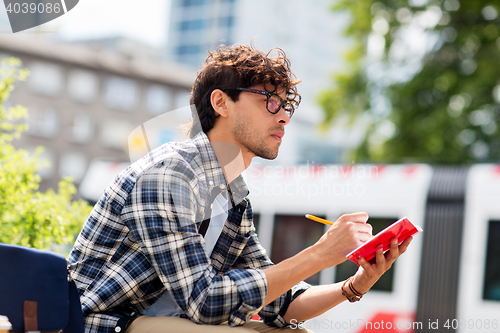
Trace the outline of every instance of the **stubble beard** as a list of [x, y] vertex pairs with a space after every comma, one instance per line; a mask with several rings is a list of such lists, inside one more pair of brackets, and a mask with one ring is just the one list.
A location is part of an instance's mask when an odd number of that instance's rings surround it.
[[274, 159], [278, 156], [279, 146], [275, 149], [269, 148], [258, 136], [258, 132], [252, 132], [245, 124], [243, 120], [238, 120], [235, 125], [232, 131], [235, 139], [247, 148], [251, 152], [255, 155], [262, 158], [270, 160]]

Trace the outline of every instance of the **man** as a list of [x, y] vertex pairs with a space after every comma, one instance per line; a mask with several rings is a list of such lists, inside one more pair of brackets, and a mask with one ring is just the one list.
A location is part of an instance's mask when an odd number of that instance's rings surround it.
[[[274, 57], [246, 46], [220, 47], [208, 57], [193, 86], [191, 101], [200, 117], [191, 130], [191, 140], [163, 145], [132, 165], [120, 174], [95, 206], [84, 226], [69, 257], [71, 275], [78, 285], [85, 319], [86, 332], [225, 332], [268, 331], [312, 318], [346, 300], [358, 301], [406, 249], [411, 239], [399, 245], [395, 239], [385, 256], [380, 249], [374, 264], [361, 259], [361, 266], [353, 277], [342, 283], [312, 287], [301, 281], [324, 269], [344, 262], [347, 253], [371, 238], [372, 230], [366, 212], [342, 215], [318, 242], [293, 257], [274, 265], [260, 245], [253, 226], [251, 205], [247, 197], [248, 191], [241, 175], [256, 156], [268, 159], [276, 158], [288, 123], [300, 101], [288, 60], [282, 50]], [[251, 318], [258, 314], [263, 322], [250, 322]]]

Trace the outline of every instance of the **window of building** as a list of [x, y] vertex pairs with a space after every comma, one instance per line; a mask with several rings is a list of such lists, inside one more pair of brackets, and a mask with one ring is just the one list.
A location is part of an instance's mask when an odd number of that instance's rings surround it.
[[174, 130], [165, 128], [163, 128], [158, 130], [158, 134], [159, 139], [158, 142], [158, 146], [160, 146], [166, 143], [173, 142], [175, 141], [176, 137], [176, 133]]
[[158, 85], [152, 85], [147, 88], [146, 94], [146, 107], [149, 113], [154, 115], [158, 115], [170, 111], [172, 96], [172, 94], [170, 90], [162, 86]]
[[319, 140], [315, 140], [303, 138], [298, 142], [298, 158], [297, 163], [300, 164], [312, 163], [319, 164], [331, 164], [340, 163], [342, 159], [343, 150], [340, 148], [332, 145], [328, 143], [320, 142]]
[[[54, 174], [54, 168], [55, 162], [54, 164], [55, 159], [54, 154], [50, 148], [44, 147], [42, 151], [39, 155], [40, 161], [43, 163], [39, 163], [36, 168], [37, 173], [43, 180], [51, 178]], [[39, 147], [27, 147], [26, 150], [31, 154], [35, 154], [35, 153]]]
[[29, 129], [28, 133], [32, 135], [50, 138], [56, 136], [59, 131], [59, 116], [54, 108], [48, 107], [30, 107], [29, 112], [28, 121]]
[[[348, 260], [343, 263], [336, 266], [335, 281], [336, 282], [344, 281], [355, 274], [358, 268], [358, 266], [353, 262]], [[392, 266], [375, 284], [371, 289], [372, 290], [385, 291], [389, 292], [393, 290], [394, 270], [397, 264], [397, 260]], [[373, 230], [373, 235], [381, 231], [399, 219], [397, 218], [376, 218], [370, 217], [368, 223], [372, 224]]]
[[106, 102], [110, 107], [127, 111], [131, 111], [135, 108], [138, 97], [138, 89], [137, 84], [133, 80], [117, 77], [112, 77], [106, 80], [105, 87], [105, 98]]
[[[272, 244], [271, 259], [275, 264], [293, 256], [313, 244], [320, 239], [324, 232], [324, 226], [325, 225], [308, 220], [302, 215], [275, 215], [273, 238]], [[305, 281], [312, 284], [319, 284], [319, 273], [318, 273], [305, 280]]]
[[63, 85], [63, 74], [62, 69], [58, 66], [53, 64], [41, 62], [34, 62], [28, 66], [30, 73], [28, 77], [28, 84], [31, 90], [37, 93], [50, 96], [55, 96], [61, 93]]
[[500, 256], [500, 220], [493, 220], [489, 222], [487, 241], [487, 248], [484, 280], [483, 299], [487, 300], [500, 301], [500, 263], [498, 259]]
[[68, 153], [64, 154], [60, 157], [59, 166], [59, 174], [62, 176], [67, 176], [72, 177], [74, 182], [79, 183], [82, 179], [86, 171], [88, 162], [86, 156], [81, 153], [77, 153], [71, 152], [73, 153]]
[[200, 19], [196, 20], [188, 20], [179, 22], [178, 29], [182, 31], [198, 30], [202, 30], [206, 28], [208, 24], [207, 25], [208, 21], [204, 19]]
[[229, 28], [233, 27], [234, 23], [234, 17], [232, 16], [228, 16], [230, 17], [221, 17], [218, 19], [218, 23], [219, 27], [224, 28]]
[[182, 92], [178, 92], [175, 96], [175, 109], [178, 109], [188, 107], [190, 104], [190, 92], [188, 91], [180, 91]]
[[206, 4], [207, 2], [207, 0], [183, 0], [179, 1], [181, 7], [199, 6], [202, 6]]
[[177, 54], [182, 55], [191, 54], [195, 54], [199, 53], [201, 49], [199, 45], [181, 45], [177, 47]]
[[70, 96], [77, 101], [86, 103], [90, 103], [96, 98], [98, 89], [98, 77], [91, 72], [82, 70], [73, 70], [70, 74], [68, 80], [68, 87]]
[[72, 126], [72, 141], [79, 143], [86, 143], [90, 141], [92, 137], [93, 133], [93, 123], [91, 118], [88, 114], [80, 113], [75, 115]]
[[128, 138], [132, 131], [133, 127], [130, 123], [115, 119], [102, 122], [100, 137], [103, 146], [109, 148], [127, 150]]

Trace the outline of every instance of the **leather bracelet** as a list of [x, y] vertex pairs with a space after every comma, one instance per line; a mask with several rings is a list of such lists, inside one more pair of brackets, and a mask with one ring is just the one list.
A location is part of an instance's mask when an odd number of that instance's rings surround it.
[[[345, 281], [341, 287], [342, 295], [346, 297], [349, 302], [355, 302], [360, 301], [362, 297], [365, 294], [360, 293], [353, 287], [352, 282], [352, 277], [351, 277]], [[349, 295], [345, 290], [345, 286], [348, 282], [349, 288], [353, 294], [354, 295]]]
[[350, 279], [349, 283], [349, 287], [352, 293], [357, 296], [361, 298], [364, 294], [365, 293], [361, 293], [356, 290], [353, 285], [352, 280], [354, 279], [350, 278], [349, 281]]

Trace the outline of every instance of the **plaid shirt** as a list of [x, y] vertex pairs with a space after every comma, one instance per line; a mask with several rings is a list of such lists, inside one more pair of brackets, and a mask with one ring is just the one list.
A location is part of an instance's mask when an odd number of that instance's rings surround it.
[[112, 185], [107, 188], [86, 221], [69, 257], [70, 272], [79, 289], [87, 333], [113, 332], [117, 321], [127, 313], [126, 309], [132, 309], [137, 312], [143, 311], [152, 304], [167, 290], [172, 294], [183, 313], [195, 323], [204, 324], [219, 324], [226, 321], [232, 326], [242, 325], [257, 313], [265, 323], [281, 327], [286, 325], [283, 316], [292, 300], [310, 286], [302, 282], [267, 306], [263, 306], [267, 293], [267, 281], [263, 269], [273, 264], [260, 244], [255, 231], [251, 206], [247, 196], [248, 190], [241, 176], [230, 184], [231, 192], [234, 202], [223, 230], [210, 257], [206, 253], [203, 237], [197, 232], [205, 213], [213, 187], [227, 188], [225, 178], [209, 141], [203, 132], [194, 138], [183, 142], [166, 144], [154, 150], [119, 174]]

